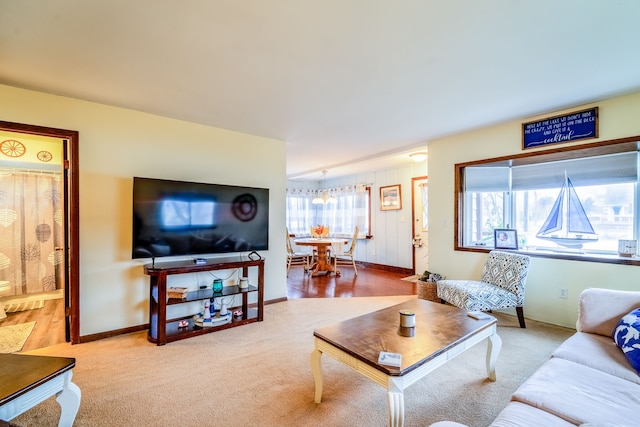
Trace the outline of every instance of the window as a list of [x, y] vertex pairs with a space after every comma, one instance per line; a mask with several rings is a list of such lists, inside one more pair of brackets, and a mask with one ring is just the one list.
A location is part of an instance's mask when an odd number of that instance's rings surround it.
[[456, 229], [456, 249], [494, 249], [493, 230], [497, 228], [517, 229], [519, 250], [566, 255], [586, 255], [592, 257], [617, 257], [619, 239], [638, 239], [640, 235], [638, 208], [640, 197], [638, 186], [638, 163], [640, 159], [636, 137], [619, 140], [578, 146], [546, 152], [528, 153], [507, 158], [490, 159], [456, 166], [458, 223]]
[[369, 237], [371, 218], [370, 209], [371, 203], [370, 188], [363, 185], [336, 188], [329, 190], [330, 194], [335, 197], [335, 201], [328, 202], [321, 204], [313, 204], [312, 200], [325, 190], [287, 189], [287, 195], [286, 222], [290, 232], [299, 235], [309, 235], [311, 226], [322, 225], [328, 226], [331, 235], [337, 235], [352, 236], [355, 226], [359, 226], [360, 233]]
[[215, 202], [212, 200], [194, 200], [169, 198], [162, 201], [160, 211], [162, 227], [166, 229], [183, 229], [207, 227], [215, 227]]

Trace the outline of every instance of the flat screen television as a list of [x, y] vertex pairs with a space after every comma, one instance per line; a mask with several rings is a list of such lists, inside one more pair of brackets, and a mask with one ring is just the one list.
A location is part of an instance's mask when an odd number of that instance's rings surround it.
[[133, 221], [132, 259], [160, 257], [228, 253], [263, 250], [268, 250], [269, 202], [269, 189], [167, 180], [150, 178], [133, 177]]

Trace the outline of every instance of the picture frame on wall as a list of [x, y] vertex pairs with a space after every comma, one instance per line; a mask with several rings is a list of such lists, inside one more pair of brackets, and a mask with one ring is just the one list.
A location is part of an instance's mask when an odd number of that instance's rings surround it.
[[513, 229], [494, 229], [494, 245], [495, 249], [518, 249], [518, 245], [517, 230]]
[[380, 210], [384, 211], [393, 210], [400, 210], [402, 207], [401, 191], [401, 187], [400, 183], [395, 185], [380, 187]]

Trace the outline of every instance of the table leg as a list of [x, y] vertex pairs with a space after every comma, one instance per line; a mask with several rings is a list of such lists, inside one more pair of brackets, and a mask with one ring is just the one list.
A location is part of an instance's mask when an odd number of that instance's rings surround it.
[[404, 424], [404, 406], [403, 383], [402, 377], [388, 377], [388, 387], [389, 425], [392, 427], [402, 427]]
[[502, 343], [501, 339], [497, 333], [495, 333], [489, 337], [487, 344], [486, 366], [488, 378], [492, 381], [496, 381], [496, 376], [495, 367], [498, 356], [501, 350]]
[[79, 387], [71, 381], [72, 371], [68, 371], [68, 375], [65, 379], [65, 385], [62, 391], [57, 394], [56, 399], [61, 408], [61, 412], [58, 427], [71, 427], [73, 424], [79, 408], [81, 397], [81, 392]]
[[311, 368], [314, 379], [315, 385], [315, 396], [314, 400], [316, 404], [321, 402], [323, 386], [323, 377], [322, 373], [321, 360], [322, 353], [319, 349], [314, 349], [311, 353], [310, 358]]
[[336, 270], [335, 272], [332, 264], [330, 259], [328, 247], [318, 247], [318, 260], [315, 274], [316, 273], [325, 272], [327, 275], [334, 271], [337, 275], [341, 274]]

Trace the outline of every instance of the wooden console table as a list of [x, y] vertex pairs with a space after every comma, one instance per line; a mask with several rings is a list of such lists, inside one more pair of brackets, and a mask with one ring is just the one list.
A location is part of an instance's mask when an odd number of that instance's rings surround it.
[[9, 421], [45, 400], [54, 395], [61, 408], [61, 413], [58, 426], [63, 427], [72, 426], [79, 408], [81, 397], [81, 392], [78, 386], [71, 382], [72, 370], [75, 366], [75, 359], [71, 358], [27, 355], [19, 354], [0, 354], [0, 420]]
[[[264, 259], [248, 260], [243, 260], [238, 257], [208, 258], [205, 264], [197, 264], [192, 261], [180, 261], [150, 264], [144, 267], [144, 273], [150, 276], [150, 313], [148, 341], [161, 345], [182, 339], [263, 320], [264, 298]], [[254, 267], [258, 269], [258, 284], [249, 285], [247, 289], [241, 289], [237, 286], [224, 286], [221, 293], [214, 293], [211, 287], [204, 289], [188, 292], [184, 299], [168, 299], [167, 294], [167, 276], [172, 275], [238, 268], [242, 268], [242, 276], [248, 277], [248, 269]], [[242, 295], [242, 307], [229, 307], [230, 311], [241, 309], [243, 314], [240, 319], [233, 318], [231, 322], [216, 326], [200, 328], [195, 324], [191, 316], [182, 317], [177, 319], [167, 319], [167, 306], [171, 305], [233, 295]], [[249, 294], [257, 295], [257, 303], [255, 308], [249, 306], [248, 298]], [[189, 324], [181, 329], [178, 325], [181, 320], [186, 320]]]

